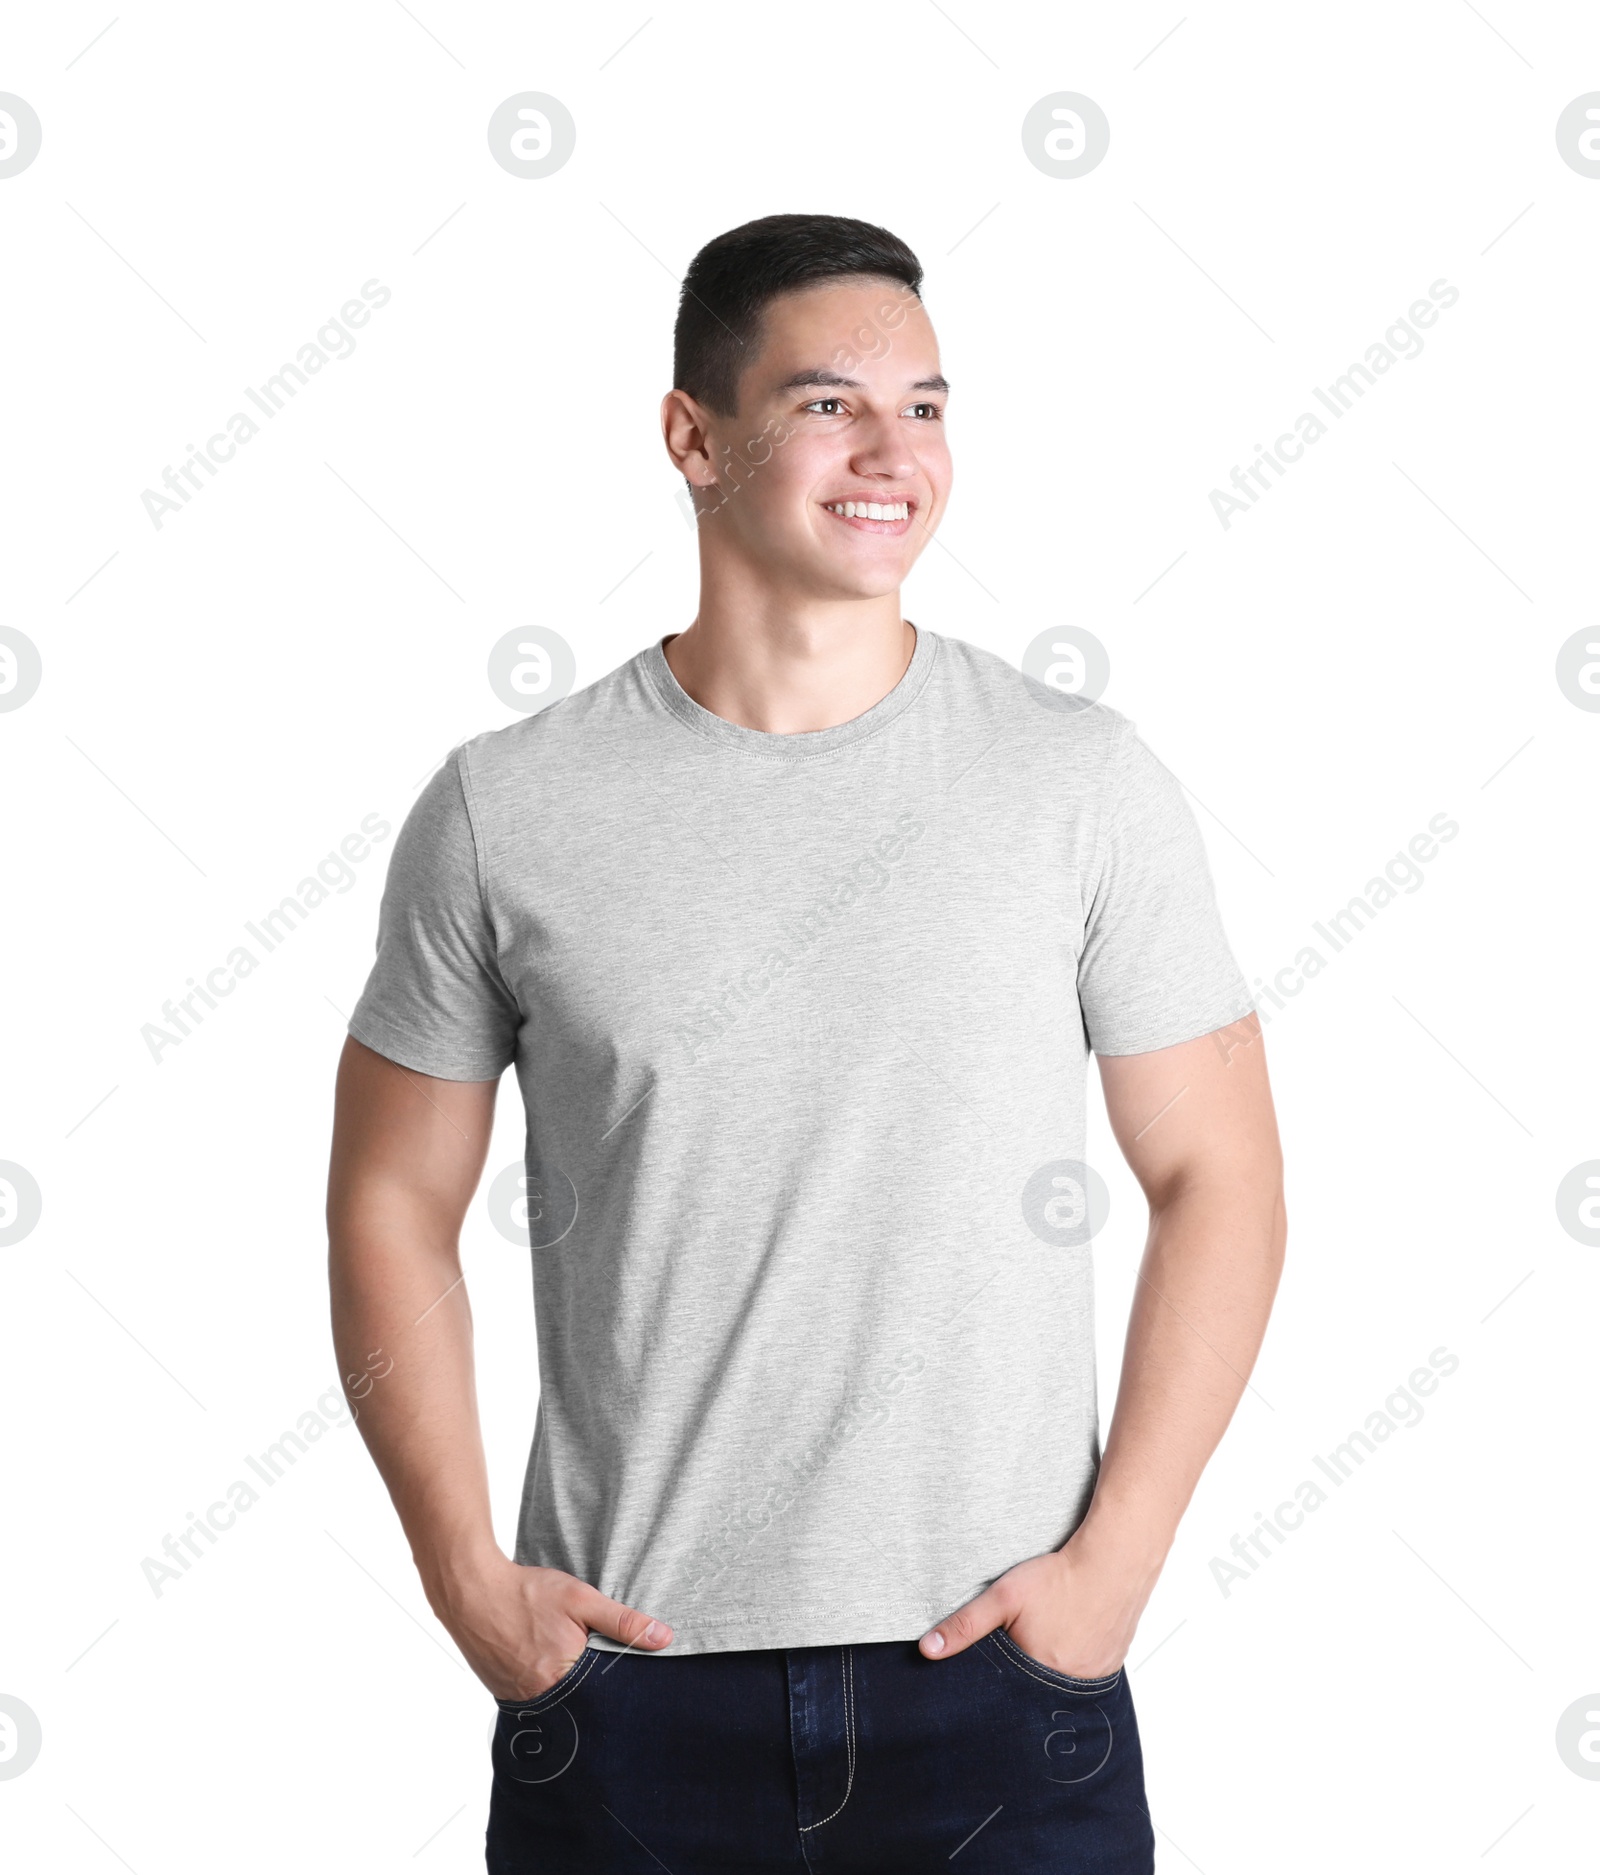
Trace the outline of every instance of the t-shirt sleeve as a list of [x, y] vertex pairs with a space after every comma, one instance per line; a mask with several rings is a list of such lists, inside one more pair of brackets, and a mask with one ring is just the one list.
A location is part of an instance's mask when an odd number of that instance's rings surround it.
[[467, 800], [462, 748], [457, 748], [427, 783], [404, 821], [392, 852], [380, 906], [376, 959], [348, 1026], [349, 1033], [371, 1049], [404, 1066], [438, 1078], [467, 1081], [494, 1079], [514, 1060], [521, 1012], [501, 972], [486, 897], [486, 882]]
[[1080, 1009], [1090, 1048], [1100, 1055], [1138, 1054], [1176, 1045], [1235, 1022], [1253, 1009], [1253, 1001], [1223, 931], [1199, 827], [1175, 777], [1162, 765], [1124, 717], [1118, 717], [1107, 754], [1077, 980]]

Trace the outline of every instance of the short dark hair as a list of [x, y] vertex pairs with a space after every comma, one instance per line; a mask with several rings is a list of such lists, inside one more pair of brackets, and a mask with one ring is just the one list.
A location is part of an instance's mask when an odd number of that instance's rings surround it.
[[889, 230], [863, 221], [822, 214], [773, 214], [744, 224], [714, 238], [695, 255], [684, 278], [674, 330], [673, 384], [720, 417], [736, 415], [741, 370], [758, 346], [764, 309], [776, 297], [825, 280], [849, 276], [881, 277], [904, 283], [919, 299], [924, 270], [912, 250]]

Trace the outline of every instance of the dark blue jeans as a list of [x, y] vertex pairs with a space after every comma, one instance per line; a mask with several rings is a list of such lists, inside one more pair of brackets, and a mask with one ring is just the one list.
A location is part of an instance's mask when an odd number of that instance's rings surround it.
[[949, 1868], [957, 1875], [1150, 1875], [1155, 1865], [1135, 1713], [1125, 1671], [1094, 1681], [1075, 1680], [1040, 1664], [999, 1631], [945, 1661], [924, 1659], [913, 1641], [643, 1658], [588, 1648], [564, 1679], [531, 1701], [499, 1701], [486, 1848], [489, 1875], [841, 1875], [881, 1875]]

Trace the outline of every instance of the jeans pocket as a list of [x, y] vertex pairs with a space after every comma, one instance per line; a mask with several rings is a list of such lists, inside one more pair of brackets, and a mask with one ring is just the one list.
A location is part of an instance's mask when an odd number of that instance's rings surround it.
[[1079, 1678], [1062, 1673], [1040, 1661], [1020, 1648], [1004, 1628], [997, 1628], [985, 1637], [1013, 1668], [1047, 1684], [1068, 1692], [1090, 1695], [1104, 1695], [1114, 1690], [1123, 1679], [1123, 1670], [1120, 1666], [1110, 1675], [1092, 1679]]
[[550, 1686], [537, 1693], [524, 1698], [496, 1698], [496, 1704], [503, 1713], [522, 1714], [538, 1711], [575, 1687], [591, 1668], [599, 1656], [599, 1651], [587, 1643], [571, 1668]]

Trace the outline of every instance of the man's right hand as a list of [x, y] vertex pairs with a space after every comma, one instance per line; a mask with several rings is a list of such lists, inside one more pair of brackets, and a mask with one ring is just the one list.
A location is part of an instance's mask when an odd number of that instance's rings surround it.
[[578, 1578], [556, 1569], [516, 1564], [497, 1550], [494, 1555], [426, 1583], [429, 1602], [479, 1678], [498, 1700], [532, 1699], [551, 1687], [573, 1667], [594, 1630], [625, 1645], [656, 1652], [670, 1644], [674, 1635], [666, 1624], [611, 1599]]
[[460, 1259], [459, 1232], [487, 1158], [498, 1078], [470, 1083], [432, 1077], [399, 1065], [347, 1036], [339, 1066], [328, 1198], [330, 1286], [335, 1343], [346, 1385], [363, 1385], [356, 1423], [391, 1493], [431, 1606], [483, 1683], [500, 1699], [530, 1698], [554, 1685], [579, 1659], [591, 1631], [654, 1652], [672, 1643], [672, 1630], [559, 1570], [515, 1564], [494, 1543], [474, 1381], [471, 1314]]

